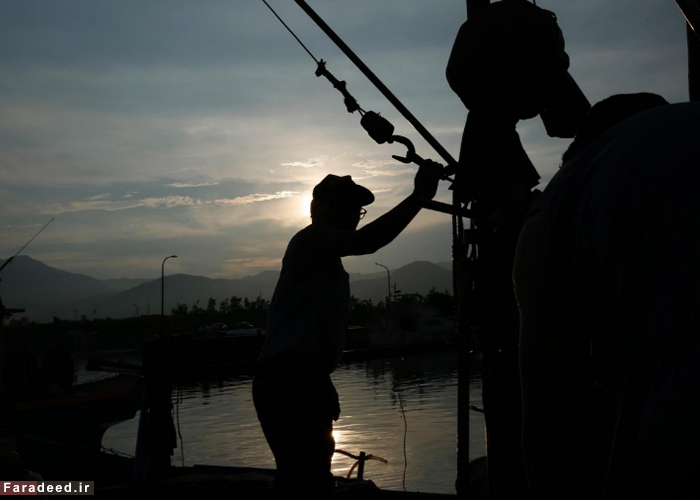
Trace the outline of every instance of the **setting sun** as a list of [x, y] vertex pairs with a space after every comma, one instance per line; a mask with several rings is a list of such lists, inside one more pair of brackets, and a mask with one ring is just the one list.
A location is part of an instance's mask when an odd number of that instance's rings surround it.
[[309, 217], [310, 215], [310, 204], [312, 200], [312, 194], [308, 194], [301, 197], [302, 202], [301, 203], [301, 211], [303, 216], [305, 217]]

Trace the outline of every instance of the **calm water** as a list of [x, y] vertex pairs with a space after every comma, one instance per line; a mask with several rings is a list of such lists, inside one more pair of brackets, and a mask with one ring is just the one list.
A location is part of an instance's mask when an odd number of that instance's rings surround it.
[[[453, 493], [456, 474], [457, 380], [457, 358], [455, 353], [449, 352], [394, 359], [379, 360], [340, 366], [332, 376], [341, 398], [341, 416], [335, 427], [336, 447], [354, 454], [364, 451], [389, 460], [389, 464], [369, 460], [365, 468], [365, 478], [373, 480], [379, 487], [402, 490], [405, 469], [405, 486], [407, 490], [443, 493]], [[274, 468], [274, 462], [257, 420], [251, 394], [252, 378], [242, 376], [181, 387], [177, 410], [182, 441], [173, 458], [173, 464], [204, 464]], [[130, 454], [134, 454], [138, 417], [109, 429], [103, 440], [103, 446]], [[482, 414], [470, 412], [470, 458], [484, 455], [484, 426]], [[333, 462], [333, 474], [345, 476], [355, 461], [336, 453]], [[481, 407], [481, 383], [477, 377], [471, 381], [471, 403]]]

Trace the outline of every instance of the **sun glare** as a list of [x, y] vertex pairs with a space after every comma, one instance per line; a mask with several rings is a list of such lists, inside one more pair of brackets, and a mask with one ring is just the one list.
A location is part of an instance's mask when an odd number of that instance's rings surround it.
[[310, 204], [312, 200], [312, 196], [313, 195], [310, 194], [303, 196], [301, 198], [302, 201], [301, 204], [301, 210], [302, 216], [308, 218], [310, 215]]

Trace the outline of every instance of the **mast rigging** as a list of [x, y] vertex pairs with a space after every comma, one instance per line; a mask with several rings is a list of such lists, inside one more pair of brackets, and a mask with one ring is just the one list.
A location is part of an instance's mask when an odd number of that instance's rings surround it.
[[[327, 69], [325, 60], [317, 58], [282, 19], [266, 0], [261, 0], [317, 64], [316, 76], [325, 76], [343, 96], [347, 111], [352, 114], [357, 110], [362, 117], [360, 124], [378, 144], [398, 142], [407, 147], [407, 152], [405, 156], [392, 155], [393, 158], [404, 163], [415, 163], [420, 165], [427, 160], [417, 154], [411, 141], [405, 137], [393, 134], [394, 126], [378, 113], [362, 109], [356, 99], [348, 92], [345, 81], [340, 81]], [[447, 168], [443, 168], [442, 180], [454, 181], [450, 176], [456, 171], [457, 163], [454, 159], [430, 133], [415, 117], [333, 31], [303, 0], [294, 0], [304, 11], [338, 46], [375, 86], [414, 127], [421, 135], [447, 163]], [[438, 202], [429, 202], [429, 208], [439, 211], [450, 213], [454, 213], [454, 208], [449, 205]], [[465, 216], [467, 211], [462, 211]]]

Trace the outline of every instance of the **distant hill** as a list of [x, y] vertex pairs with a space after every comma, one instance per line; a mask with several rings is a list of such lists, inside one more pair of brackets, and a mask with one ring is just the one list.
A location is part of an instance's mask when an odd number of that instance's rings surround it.
[[453, 266], [451, 262], [438, 262], [440, 263], [436, 263], [436, 265], [445, 269], [451, 272], [452, 272], [452, 270]]
[[120, 279], [106, 279], [101, 281], [110, 287], [113, 291], [121, 291], [128, 290], [146, 282], [153, 281], [153, 279], [128, 279], [126, 278]]
[[[395, 270], [391, 270], [391, 280], [392, 294], [395, 283], [397, 290], [404, 294], [417, 293], [425, 296], [433, 288], [439, 292], [447, 291], [452, 294], [452, 276], [451, 272], [433, 263], [422, 261], [417, 261]], [[362, 299], [370, 299], [375, 303], [385, 299], [388, 293], [388, 282], [386, 272], [372, 273], [369, 278], [361, 277], [364, 275], [353, 276], [350, 283], [352, 296]]]
[[[128, 280], [122, 279], [99, 280], [88, 276], [55, 269], [29, 257], [23, 256], [15, 259], [1, 274], [0, 291], [3, 301], [7, 307], [24, 308], [26, 312], [17, 316], [26, 316], [33, 321], [48, 322], [55, 316], [65, 319], [74, 319], [84, 315], [88, 318], [118, 318], [149, 314], [159, 314], [161, 306], [161, 278]], [[215, 279], [181, 274], [165, 276], [165, 310], [167, 314], [179, 303], [191, 306], [199, 300], [199, 307], [206, 308], [209, 298], [214, 298], [218, 301], [232, 296], [252, 300], [259, 296], [270, 300], [280, 274], [276, 271], [265, 271], [256, 275], [238, 279]], [[425, 295], [433, 288], [440, 292], [452, 292], [452, 273], [443, 267], [427, 262], [414, 262], [391, 272], [391, 283], [404, 294], [415, 293]], [[353, 274], [350, 279], [351, 293], [359, 299], [370, 299], [375, 303], [385, 299], [388, 289], [386, 272], [367, 274]]]
[[69, 299], [78, 299], [111, 290], [110, 286], [104, 282], [88, 276], [55, 269], [39, 261], [26, 256], [18, 256], [4, 269], [1, 276], [0, 290], [5, 301], [34, 302], [54, 301], [58, 298]]

